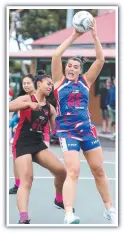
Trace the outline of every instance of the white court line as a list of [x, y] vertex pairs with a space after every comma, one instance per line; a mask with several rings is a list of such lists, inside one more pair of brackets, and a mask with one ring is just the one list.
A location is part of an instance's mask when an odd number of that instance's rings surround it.
[[[115, 165], [115, 162], [107, 161], [103, 161], [104, 164], [110, 164]], [[86, 160], [82, 160], [81, 158], [80, 162], [87, 163], [87, 161]], [[60, 159], [61, 161], [65, 161], [61, 158]]]
[[[115, 162], [107, 161], [103, 161], [104, 164], [110, 164], [115, 165]], [[87, 163], [87, 161], [86, 160], [82, 160], [81, 158], [80, 162]], [[11, 158], [14, 156], [12, 154], [8, 156]], [[64, 159], [63, 158], [59, 158], [59, 160], [64, 161]]]
[[[52, 179], [55, 177], [51, 176], [42, 177], [40, 176], [35, 176], [32, 178], [37, 179]], [[94, 180], [94, 177], [79, 177], [79, 180]], [[114, 181], [117, 179], [115, 178], [108, 178], [108, 180], [112, 180]], [[9, 177], [9, 179], [15, 179], [15, 177]]]

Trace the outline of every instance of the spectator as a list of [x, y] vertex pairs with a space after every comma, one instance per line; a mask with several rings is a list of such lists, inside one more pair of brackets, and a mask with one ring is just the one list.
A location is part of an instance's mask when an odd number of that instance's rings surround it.
[[102, 132], [100, 133], [110, 133], [111, 131], [111, 125], [109, 116], [109, 112], [107, 107], [108, 101], [108, 93], [112, 83], [111, 80], [112, 79], [107, 79], [106, 82], [105, 86], [100, 89], [100, 106], [102, 118]]
[[11, 145], [13, 142], [14, 135], [15, 131], [14, 133], [15, 129], [15, 126], [18, 124], [19, 120], [19, 116], [18, 112], [14, 112], [12, 116], [12, 118], [9, 123], [9, 128], [13, 129], [11, 131], [11, 136], [12, 136], [10, 140]]
[[[13, 141], [14, 131], [13, 133], [13, 128], [15, 125], [15, 123], [16, 113], [11, 114], [10, 112], [9, 117], [9, 119], [11, 119], [9, 123], [9, 128], [11, 128], [10, 135], [11, 133], [10, 143], [14, 142]], [[9, 102], [13, 99], [14, 93], [11, 87], [9, 87]]]
[[112, 126], [113, 133], [115, 133], [115, 97], [116, 93], [115, 95], [116, 91], [115, 82], [116, 82], [114, 78], [113, 83], [113, 84], [109, 90], [108, 95], [108, 109], [110, 117], [111, 126]]
[[9, 87], [9, 101], [11, 101], [14, 95], [14, 94], [13, 90]]

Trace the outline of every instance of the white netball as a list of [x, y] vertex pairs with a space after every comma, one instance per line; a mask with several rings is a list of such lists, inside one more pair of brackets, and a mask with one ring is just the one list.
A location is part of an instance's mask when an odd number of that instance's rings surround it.
[[77, 31], [82, 32], [86, 32], [90, 30], [90, 25], [92, 24], [93, 20], [93, 16], [87, 11], [81, 11], [77, 12], [73, 17], [73, 21], [72, 22], [73, 26]]

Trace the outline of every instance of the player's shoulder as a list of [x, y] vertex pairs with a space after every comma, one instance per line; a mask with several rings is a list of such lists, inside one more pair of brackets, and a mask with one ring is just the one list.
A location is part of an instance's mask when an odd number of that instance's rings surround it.
[[84, 85], [85, 83], [85, 87], [86, 85], [89, 89], [90, 87], [87, 81], [86, 74], [87, 73], [84, 74], [80, 76], [79, 77], [79, 81], [81, 81]]
[[54, 91], [64, 84], [65, 80], [66, 80], [64, 75], [61, 80], [56, 82], [54, 85]]

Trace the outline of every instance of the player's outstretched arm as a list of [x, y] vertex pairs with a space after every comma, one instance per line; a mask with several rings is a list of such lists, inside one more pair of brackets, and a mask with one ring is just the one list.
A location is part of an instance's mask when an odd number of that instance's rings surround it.
[[61, 57], [62, 55], [66, 50], [77, 38], [83, 34], [84, 33], [81, 33], [77, 32], [74, 28], [74, 30], [71, 36], [68, 37], [54, 52], [52, 58], [52, 77], [55, 84], [56, 82], [61, 80], [63, 76], [62, 65]]
[[92, 25], [91, 26], [91, 33], [94, 40], [95, 49], [96, 53], [96, 59], [89, 69], [84, 75], [86, 78], [88, 85], [91, 86], [91, 84], [95, 81], [98, 76], [100, 72], [103, 67], [104, 63], [104, 55], [102, 47], [99, 39], [97, 35], [97, 32], [95, 18], [94, 21]]

